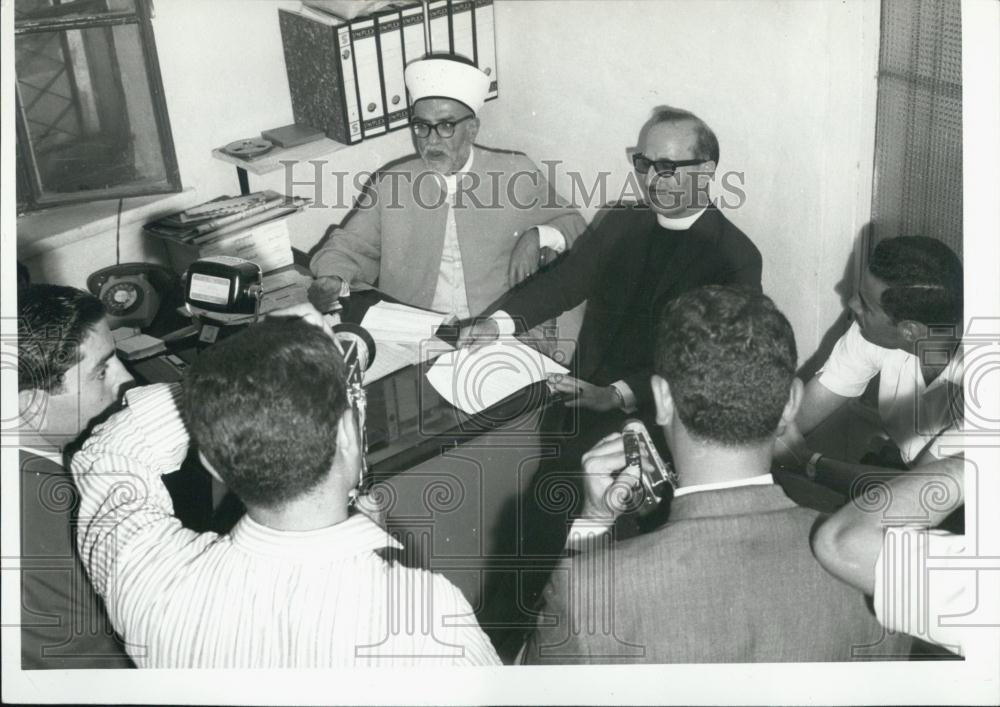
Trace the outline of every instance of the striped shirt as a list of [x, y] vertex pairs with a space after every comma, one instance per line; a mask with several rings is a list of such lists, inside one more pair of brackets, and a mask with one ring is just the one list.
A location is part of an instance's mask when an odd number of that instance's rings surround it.
[[187, 452], [188, 436], [176, 403], [180, 386], [155, 385], [128, 391], [126, 408], [98, 428], [70, 464], [81, 495], [78, 542], [82, 558], [97, 592], [104, 598], [114, 628], [125, 638], [129, 653], [139, 667], [247, 668], [372, 666], [493, 665], [501, 663], [461, 592], [440, 575], [408, 567], [396, 558], [403, 548], [381, 528], [360, 514], [331, 527], [305, 532], [278, 531], [254, 522], [247, 514], [228, 535], [189, 531], [173, 514], [172, 500], [159, 477], [178, 468]]

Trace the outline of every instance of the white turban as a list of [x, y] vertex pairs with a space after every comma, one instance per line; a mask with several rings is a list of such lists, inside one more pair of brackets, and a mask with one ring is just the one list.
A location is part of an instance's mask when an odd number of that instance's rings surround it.
[[451, 99], [461, 102], [477, 114], [485, 101], [490, 85], [490, 79], [484, 72], [473, 66], [456, 60], [440, 58], [430, 58], [412, 62], [405, 69], [404, 77], [406, 86], [414, 102], [424, 98], [438, 97]]

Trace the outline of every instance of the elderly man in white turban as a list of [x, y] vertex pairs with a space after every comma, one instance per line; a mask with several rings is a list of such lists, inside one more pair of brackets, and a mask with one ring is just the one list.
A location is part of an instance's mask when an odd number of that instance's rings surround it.
[[324, 311], [338, 297], [347, 295], [351, 284], [366, 283], [403, 302], [463, 319], [480, 314], [496, 299], [537, 270], [542, 260], [569, 247], [586, 226], [581, 216], [556, 195], [532, 161], [522, 153], [485, 148], [474, 144], [480, 125], [479, 113], [489, 88], [488, 75], [460, 58], [448, 56], [417, 60], [406, 67], [404, 80], [412, 98], [411, 131], [418, 154], [377, 172], [357, 208], [343, 226], [330, 228], [325, 242], [312, 259], [311, 267], [316, 279], [310, 291], [311, 301]]

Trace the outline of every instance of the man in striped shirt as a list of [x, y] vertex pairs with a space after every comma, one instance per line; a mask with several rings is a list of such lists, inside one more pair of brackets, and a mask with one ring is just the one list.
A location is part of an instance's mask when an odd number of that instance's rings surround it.
[[[81, 556], [117, 630], [123, 635], [138, 667], [261, 668], [286, 667], [471, 665], [500, 664], [462, 594], [443, 577], [404, 564], [400, 545], [365, 515], [349, 511], [348, 494], [358, 483], [361, 451], [354, 414], [347, 401], [343, 360], [330, 334], [297, 317], [266, 320], [206, 350], [189, 370], [183, 386], [151, 386], [129, 392], [125, 409], [99, 428], [71, 464], [82, 497], [79, 540]], [[242, 499], [248, 512], [229, 534], [198, 533], [182, 527], [159, 476], [177, 468], [187, 452], [190, 434], [204, 465]]]

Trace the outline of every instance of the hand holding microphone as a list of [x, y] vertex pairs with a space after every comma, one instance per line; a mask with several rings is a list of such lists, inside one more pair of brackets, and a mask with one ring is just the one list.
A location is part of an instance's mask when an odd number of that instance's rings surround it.
[[625, 424], [622, 433], [614, 433], [605, 437], [582, 457], [585, 496], [583, 513], [585, 517], [613, 520], [626, 511], [637, 510], [642, 514], [651, 511], [662, 501], [668, 485], [676, 488], [676, 475], [673, 469], [660, 457], [644, 424], [637, 419], [629, 419]]
[[629, 497], [640, 486], [639, 468], [628, 463], [623, 435], [617, 432], [606, 436], [582, 457], [584, 494], [583, 517], [590, 519], [602, 519], [611, 522], [629, 508]]

